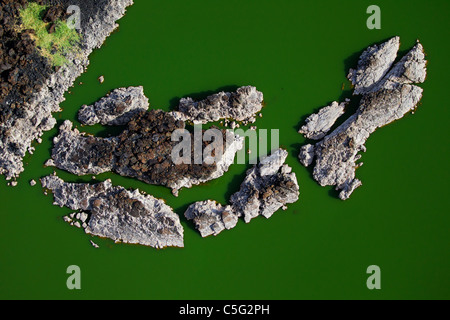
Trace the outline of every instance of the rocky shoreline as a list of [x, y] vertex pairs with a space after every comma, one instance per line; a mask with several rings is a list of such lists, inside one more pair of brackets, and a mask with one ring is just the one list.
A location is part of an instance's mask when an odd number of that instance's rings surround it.
[[[85, 71], [89, 63], [88, 57], [94, 49], [99, 48], [105, 40], [118, 26], [116, 22], [125, 14], [126, 8], [132, 4], [133, 0], [114, 0], [96, 1], [92, 0], [82, 1], [71, 1], [66, 0], [58, 2], [64, 9], [71, 5], [78, 5], [81, 10], [82, 21], [81, 26], [81, 42], [78, 50], [66, 57], [70, 63], [54, 70], [49, 69], [48, 65], [40, 67], [40, 71], [47, 70], [48, 72], [39, 86], [33, 91], [22, 93], [24, 105], [20, 108], [20, 112], [12, 113], [0, 123], [0, 174], [5, 175], [7, 180], [17, 178], [23, 170], [23, 158], [27, 152], [32, 153], [34, 149], [32, 145], [33, 141], [40, 142], [44, 132], [54, 128], [56, 121], [52, 113], [61, 111], [59, 105], [64, 99], [64, 94], [73, 84], [77, 77]], [[1, 102], [2, 109], [9, 110], [15, 109], [14, 101], [17, 97], [12, 100], [6, 97]], [[53, 5], [53, 1], [39, 1], [43, 4]], [[40, 57], [35, 55], [35, 59], [43, 59]]]

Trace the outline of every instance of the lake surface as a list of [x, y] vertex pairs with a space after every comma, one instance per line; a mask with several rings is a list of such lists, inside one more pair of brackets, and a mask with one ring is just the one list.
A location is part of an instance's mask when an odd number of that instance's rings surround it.
[[[136, 1], [121, 21], [119, 30], [108, 39], [102, 48], [92, 54], [90, 67], [66, 96], [62, 113], [56, 115], [59, 126], [66, 118], [75, 121], [80, 105], [92, 103], [117, 87], [143, 85], [152, 107], [169, 111], [184, 96], [203, 97], [222, 88], [253, 85], [265, 94], [264, 117], [257, 121], [258, 129], [280, 129], [280, 144], [290, 152], [287, 162], [298, 176], [301, 199], [286, 211], [279, 211], [269, 220], [258, 218], [247, 224], [240, 221], [235, 229], [204, 239], [182, 215], [188, 205], [199, 200], [214, 199], [223, 203], [238, 189], [249, 165], [234, 165], [221, 179], [181, 192], [177, 199], [166, 189], [110, 174], [99, 175], [96, 180], [111, 178], [114, 184], [139, 189], [167, 201], [181, 217], [185, 231], [185, 248], [159, 250], [141, 246], [114, 244], [111, 240], [94, 238], [101, 248], [95, 250], [89, 243], [91, 237], [61, 220], [71, 210], [54, 206], [52, 196], [44, 196], [39, 184], [31, 188], [29, 181], [52, 173], [54, 169], [42, 167], [50, 155], [57, 128], [47, 133], [35, 153], [25, 158], [26, 165], [17, 188], [9, 188], [2, 177], [0, 188], [0, 298], [84, 299], [407, 299], [450, 298], [449, 169], [448, 124], [450, 112], [445, 95], [448, 91], [450, 36], [450, 1], [376, 1], [381, 8], [382, 30], [369, 30], [366, 26], [368, 1], [270, 1], [266, 0], [192, 1]], [[351, 96], [351, 89], [346, 77], [349, 68], [356, 66], [358, 55], [368, 46], [396, 35], [400, 36], [402, 53], [411, 48], [418, 38], [424, 45], [429, 63], [422, 102], [414, 114], [379, 130], [370, 137], [357, 176], [364, 183], [347, 202], [340, 201], [331, 187], [322, 189], [312, 178], [311, 171], [301, 166], [297, 159], [299, 148], [306, 140], [296, 131], [306, 116], [332, 101]], [[368, 291], [366, 270], [371, 264], [381, 267], [382, 290]], [[66, 268], [71, 265], [80, 265], [82, 290], [68, 291]], [[97, 126], [81, 130], [102, 135], [115, 134], [118, 130]], [[90, 177], [79, 178], [58, 170], [58, 176], [69, 181], [91, 181]], [[101, 74], [106, 78], [102, 85], [96, 80]]]

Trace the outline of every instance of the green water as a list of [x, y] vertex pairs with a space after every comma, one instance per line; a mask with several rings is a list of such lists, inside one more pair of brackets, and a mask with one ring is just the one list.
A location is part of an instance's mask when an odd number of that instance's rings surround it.
[[[52, 196], [44, 196], [39, 185], [32, 188], [27, 182], [53, 172], [42, 165], [49, 157], [56, 128], [45, 134], [43, 144], [38, 146], [34, 155], [26, 157], [26, 168], [16, 188], [7, 188], [3, 178], [0, 188], [0, 298], [79, 299], [406, 299], [450, 298], [449, 215], [448, 125], [449, 113], [446, 96], [448, 85], [449, 19], [450, 3], [446, 1], [377, 1], [382, 13], [382, 30], [367, 30], [366, 25], [368, 1], [270, 1], [266, 0], [224, 1], [149, 1], [137, 0], [120, 23], [120, 29], [109, 38], [103, 47], [92, 54], [90, 67], [66, 96], [62, 113], [56, 115], [59, 125], [64, 119], [76, 120], [76, 112], [82, 104], [91, 104], [111, 90], [122, 86], [143, 85], [153, 108], [170, 109], [180, 97], [202, 94], [222, 88], [252, 84], [264, 93], [266, 106], [257, 124], [260, 129], [280, 129], [280, 143], [291, 153], [287, 161], [296, 173], [300, 184], [301, 198], [285, 212], [279, 211], [269, 220], [259, 218], [246, 225], [242, 220], [236, 228], [211, 238], [202, 239], [190, 223], [181, 218], [185, 231], [185, 248], [160, 250], [139, 246], [116, 244], [109, 240], [94, 239], [102, 247], [96, 250], [88, 243], [91, 237], [60, 219], [71, 210], [52, 206]], [[348, 68], [356, 64], [357, 55], [369, 45], [385, 40], [394, 35], [400, 35], [403, 51], [412, 47], [417, 37], [424, 44], [429, 60], [428, 73], [423, 100], [416, 113], [377, 131], [368, 141], [362, 160], [365, 164], [356, 174], [365, 184], [346, 202], [339, 201], [331, 188], [321, 188], [296, 159], [303, 137], [296, 132], [302, 118], [332, 101], [349, 95], [350, 86], [346, 78]], [[237, 191], [248, 166], [235, 164], [225, 176], [206, 185], [180, 191], [180, 198], [173, 197], [169, 190], [110, 174], [100, 175], [97, 180], [112, 178], [114, 184], [141, 189], [157, 197], [165, 198], [180, 216], [189, 204], [197, 200], [214, 199], [224, 203], [233, 192]], [[81, 267], [81, 291], [69, 291], [66, 286], [66, 267], [74, 264]], [[380, 265], [382, 290], [369, 291], [366, 286], [366, 268], [371, 265]], [[82, 129], [91, 133], [114, 134], [114, 130], [96, 127]], [[80, 178], [58, 171], [61, 177], [70, 181], [91, 181], [90, 177]], [[106, 80], [101, 86], [96, 79], [103, 74]]]

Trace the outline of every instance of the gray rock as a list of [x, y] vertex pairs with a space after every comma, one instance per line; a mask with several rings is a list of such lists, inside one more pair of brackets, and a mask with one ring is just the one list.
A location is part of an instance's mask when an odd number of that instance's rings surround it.
[[400, 45], [400, 37], [394, 37], [380, 45], [374, 45], [367, 48], [361, 55], [356, 69], [350, 69], [348, 78], [354, 86], [354, 95], [369, 93], [386, 74], [392, 66], [397, 56]]
[[30, 187], [31, 185], [32, 187], [36, 185], [37, 184], [35, 180], [32, 180], [28, 183], [30, 183]]
[[81, 123], [87, 125], [93, 125], [99, 123], [103, 125], [126, 125], [138, 112], [145, 111], [149, 108], [148, 98], [144, 94], [143, 87], [130, 87], [128, 88], [120, 88], [113, 91], [105, 97], [101, 99], [93, 105], [88, 106], [84, 106], [79, 110], [78, 118]]
[[246, 177], [241, 186], [239, 191], [231, 196], [230, 203], [237, 215], [242, 216], [247, 224], [250, 220], [260, 215], [266, 218], [270, 218], [274, 213], [287, 204], [294, 203], [299, 200], [299, 188], [295, 173], [293, 173], [291, 168], [284, 163], [288, 155], [287, 150], [279, 149], [262, 160], [251, 169], [247, 171]]
[[185, 213], [185, 217], [189, 220], [194, 220], [196, 227], [203, 237], [211, 235], [216, 235], [226, 229], [234, 228], [238, 220], [238, 217], [243, 217], [248, 224], [252, 219], [260, 215], [269, 218], [280, 209], [286, 209], [286, 205], [295, 202], [299, 199], [299, 188], [295, 174], [289, 166], [284, 164], [288, 154], [285, 150], [279, 149], [256, 165], [251, 169], [247, 171], [247, 176], [241, 185], [240, 190], [231, 196], [230, 204], [224, 207], [216, 202], [211, 200], [193, 203]]
[[238, 221], [238, 217], [230, 206], [223, 207], [222, 204], [209, 200], [205, 201], [197, 202], [188, 207], [187, 211], [185, 213], [185, 217], [189, 220], [193, 220], [196, 228], [200, 233], [202, 237], [206, 237], [212, 235], [216, 236], [225, 229], [231, 229], [235, 227]]
[[[371, 47], [362, 55], [356, 71], [350, 71], [359, 79], [355, 85], [355, 93], [364, 93], [357, 111], [341, 125], [314, 146], [309, 145], [302, 147], [299, 158], [303, 165], [310, 166], [313, 156], [316, 160], [313, 175], [315, 180], [322, 186], [336, 186], [336, 190], [341, 190], [339, 197], [343, 200], [348, 199], [355, 189], [362, 185], [361, 181], [355, 178], [355, 171], [361, 164], [356, 162], [361, 158], [360, 151], [366, 152], [365, 142], [374, 131], [399, 119], [415, 109], [422, 97], [423, 89], [410, 83], [422, 83], [426, 77], [426, 63], [422, 45], [419, 43], [390, 70], [392, 58], [398, 49], [398, 39], [394, 38], [380, 46]], [[386, 75], [380, 80], [380, 74]], [[376, 83], [373, 79], [379, 79]]]
[[60, 127], [60, 134], [53, 139], [54, 146], [53, 151], [53, 162], [46, 162], [46, 166], [52, 164], [61, 169], [80, 176], [90, 174], [96, 175], [113, 170], [115, 159], [113, 155], [114, 150], [117, 144], [117, 138], [100, 138], [88, 136], [84, 133], [79, 132], [76, 128], [72, 129], [73, 124], [67, 119]]
[[55, 175], [41, 178], [42, 186], [53, 191], [55, 203], [61, 207], [67, 207], [73, 210], [82, 210], [78, 220], [74, 221], [66, 216], [65, 220], [81, 227], [80, 221], [85, 220], [85, 232], [92, 235], [111, 239], [117, 242], [143, 245], [157, 248], [174, 247], [183, 247], [183, 229], [178, 216], [163, 200], [156, 199], [150, 195], [144, 195], [138, 190], [127, 190], [121, 186], [113, 187], [110, 180], [93, 185], [82, 183], [67, 183]]
[[133, 0], [105, 0], [99, 5], [98, 12], [94, 13], [82, 12], [87, 16], [86, 23], [82, 23], [81, 37], [82, 41], [79, 51], [71, 54], [66, 57], [69, 62], [50, 76], [44, 86], [23, 109], [25, 113], [19, 118], [13, 117], [1, 126], [10, 134], [0, 137], [0, 174], [4, 174], [7, 180], [18, 177], [23, 170], [23, 159], [26, 153], [33, 150], [31, 146], [32, 142], [39, 139], [45, 132], [51, 130], [57, 122], [51, 113], [61, 111], [59, 104], [65, 100], [64, 95], [74, 82], [86, 69], [89, 63], [88, 57], [94, 49], [99, 48], [105, 40], [118, 26], [116, 22], [125, 14], [126, 8], [132, 4]]
[[212, 95], [201, 101], [197, 102], [190, 97], [181, 99], [179, 104], [178, 111], [173, 112], [176, 118], [185, 121], [190, 121], [196, 124], [205, 124], [209, 122], [215, 122], [224, 119], [232, 119], [239, 122], [247, 121], [252, 123], [256, 121], [256, 114], [261, 111], [263, 104], [263, 94], [251, 86], [239, 87], [234, 93], [222, 92]]
[[302, 165], [306, 167], [310, 166], [313, 163], [314, 159], [314, 152], [315, 150], [314, 145], [309, 144], [301, 147], [299, 155], [299, 159]]
[[313, 114], [306, 119], [305, 124], [299, 131], [299, 133], [303, 134], [306, 138], [314, 140], [320, 140], [328, 133], [339, 117], [345, 113], [345, 108], [350, 100], [346, 100], [346, 101], [342, 103], [334, 102], [330, 105], [321, 109], [320, 109], [318, 113]]

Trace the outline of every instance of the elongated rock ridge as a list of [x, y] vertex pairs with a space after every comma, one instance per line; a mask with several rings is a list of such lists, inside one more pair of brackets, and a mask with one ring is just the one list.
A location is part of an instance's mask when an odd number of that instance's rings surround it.
[[81, 123], [85, 125], [94, 125], [99, 123], [103, 125], [107, 125], [111, 126], [118, 125], [126, 125], [137, 114], [142, 111], [146, 111], [149, 107], [148, 99], [144, 94], [143, 87], [130, 87], [128, 88], [120, 88], [113, 91], [105, 97], [100, 100], [93, 105], [85, 106], [87, 105], [82, 106], [78, 114], [78, 118]]
[[221, 92], [209, 96], [205, 99], [201, 101], [194, 101], [191, 97], [181, 99], [178, 107], [178, 111], [174, 112], [174, 116], [178, 119], [185, 121], [190, 121], [196, 124], [204, 124], [221, 120], [222, 119], [231, 119], [239, 122], [254, 123], [256, 120], [256, 114], [261, 111], [263, 104], [263, 93], [259, 91], [253, 86], [245, 86], [237, 89], [236, 92]]
[[[53, 128], [57, 122], [51, 113], [61, 111], [59, 104], [65, 99], [64, 94], [73, 84], [76, 78], [85, 71], [89, 63], [88, 57], [94, 49], [99, 48], [105, 40], [118, 26], [116, 21], [123, 17], [127, 7], [132, 4], [133, 0], [107, 0], [103, 1], [85, 0], [61, 0], [59, 2], [65, 10], [71, 5], [79, 5], [81, 12], [81, 42], [78, 49], [66, 57], [69, 62], [60, 68], [50, 69], [47, 62], [34, 63], [37, 72], [32, 71], [28, 77], [29, 81], [34, 81], [34, 77], [45, 75], [41, 83], [31, 91], [24, 87], [19, 98], [17, 93], [12, 92], [10, 96], [6, 96], [0, 103], [3, 115], [0, 120], [0, 172], [8, 180], [18, 177], [23, 170], [23, 158], [27, 152], [32, 153], [34, 149], [32, 145], [33, 141], [40, 142], [44, 132]], [[16, 79], [20, 82], [23, 70], [17, 69], [11, 71]], [[9, 65], [1, 66], [1, 72], [9, 72]], [[35, 54], [33, 60], [40, 62], [43, 58]], [[17, 105], [17, 100], [24, 100], [23, 104]]]
[[145, 195], [137, 190], [128, 190], [119, 186], [113, 186], [110, 180], [93, 185], [82, 183], [67, 183], [55, 175], [42, 178], [41, 183], [43, 187], [52, 191], [54, 196], [54, 205], [80, 211], [64, 218], [64, 220], [78, 227], [83, 228], [87, 234], [111, 239], [118, 242], [148, 246], [156, 248], [175, 247], [184, 247], [183, 235], [184, 231], [177, 214], [162, 200], [157, 199], [150, 195]]
[[299, 133], [303, 134], [306, 138], [314, 140], [319, 140], [326, 136], [339, 117], [340, 117], [344, 114], [346, 106], [350, 100], [346, 100], [345, 102], [339, 104], [339, 103], [335, 101], [330, 105], [320, 109], [318, 113], [313, 114], [306, 119], [305, 124], [299, 131]]
[[185, 217], [189, 220], [192, 220], [203, 238], [212, 235], [217, 235], [226, 229], [230, 229], [235, 227], [239, 217], [243, 217], [244, 221], [248, 223], [254, 218], [258, 216], [263, 216], [268, 219], [279, 209], [286, 209], [287, 204], [295, 203], [299, 198], [299, 188], [296, 176], [285, 162], [288, 155], [287, 150], [279, 149], [274, 152], [252, 168], [247, 171], [246, 177], [241, 185], [240, 190], [231, 196], [229, 205], [223, 206], [214, 201], [209, 200], [205, 201], [197, 202], [188, 207], [185, 213]]
[[423, 89], [412, 83], [424, 83], [426, 76], [426, 65], [425, 54], [422, 46], [419, 42], [398, 62], [392, 67], [393, 62], [396, 58], [399, 47], [399, 38], [395, 37], [383, 44], [370, 47], [361, 55], [357, 69], [350, 71], [349, 78], [355, 87], [354, 94], [363, 94], [358, 110], [341, 125], [314, 145], [309, 144], [301, 148], [299, 156], [300, 162], [307, 167], [315, 161], [313, 173], [314, 179], [322, 186], [336, 186], [336, 190], [340, 191], [339, 197], [343, 200], [348, 199], [355, 189], [362, 185], [361, 181], [355, 177], [356, 169], [363, 164], [356, 162], [361, 158], [360, 151], [366, 152], [365, 142], [374, 131], [403, 117], [409, 112], [414, 111], [422, 97]]

